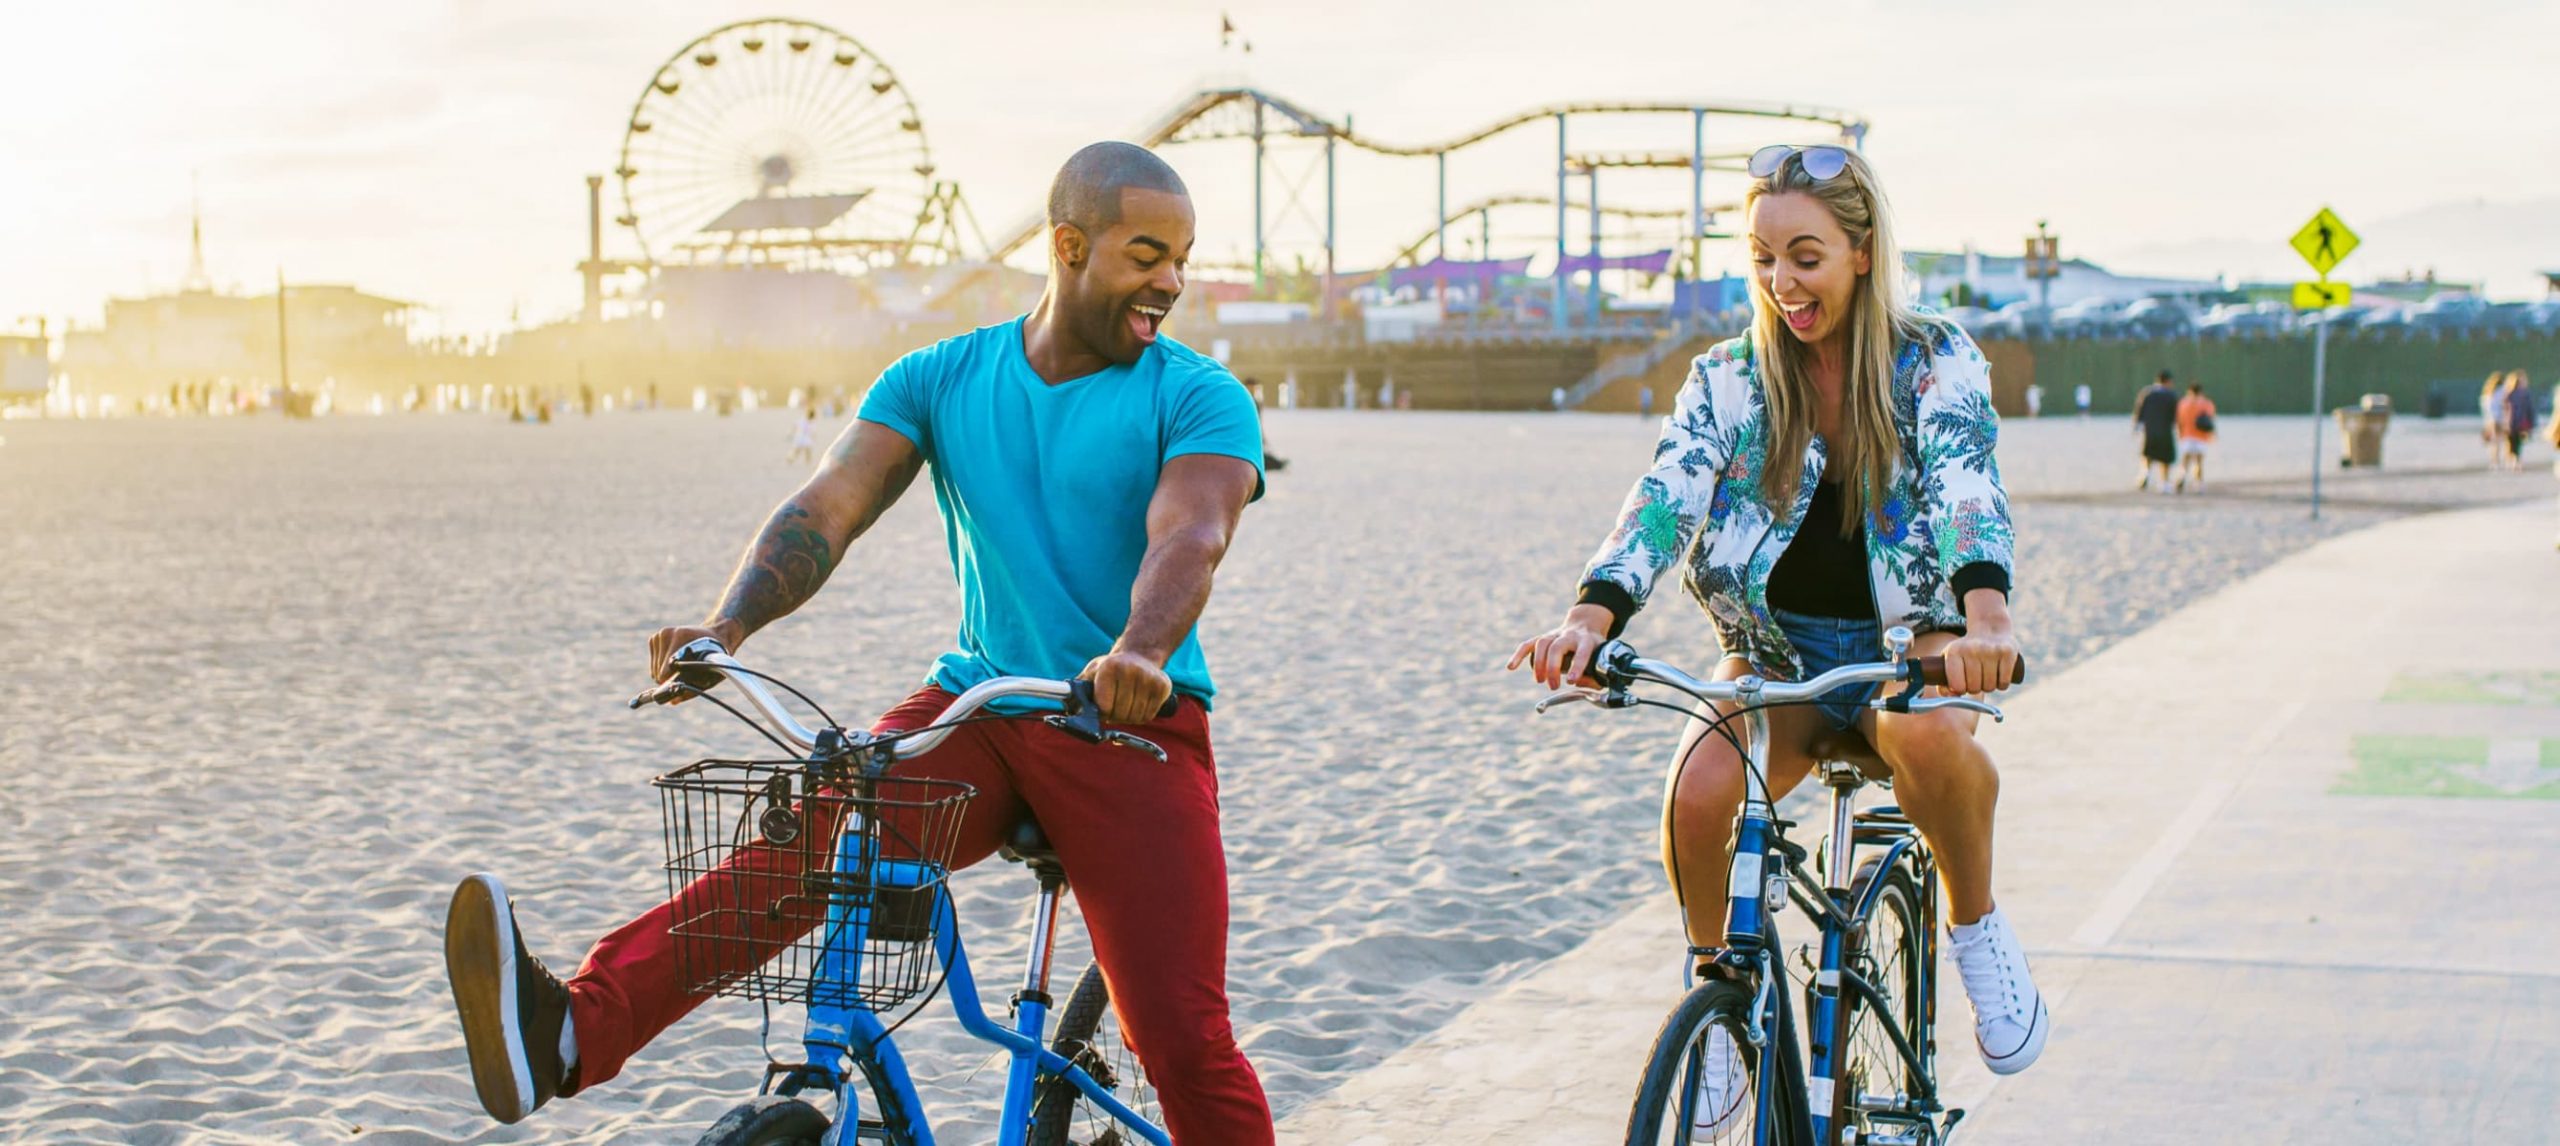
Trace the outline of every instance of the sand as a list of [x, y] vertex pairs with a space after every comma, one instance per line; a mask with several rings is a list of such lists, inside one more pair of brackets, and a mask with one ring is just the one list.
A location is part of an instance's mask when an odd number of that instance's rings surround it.
[[[630, 714], [647, 632], [705, 610], [747, 534], [798, 476], [782, 464], [789, 420], [666, 413], [518, 426], [471, 417], [9, 423], [0, 471], [0, 631], [19, 660], [0, 687], [0, 1109], [27, 1139], [151, 1142], [648, 1142], [686, 1140], [754, 1086], [760, 1067], [755, 1006], [718, 1001], [641, 1053], [618, 1080], [507, 1129], [477, 1111], [442, 976], [437, 930], [454, 879], [485, 868], [510, 880], [533, 948], [565, 971], [594, 937], [663, 894], [654, 774], [701, 755], [747, 751], [752, 735], [704, 707]], [[1212, 602], [1205, 640], [1226, 695], [1216, 714], [1235, 910], [1231, 980], [1239, 1032], [1283, 1113], [1403, 1046], [1498, 986], [1574, 945], [1660, 885], [1650, 842], [1671, 722], [1526, 714], [1534, 686], [1493, 671], [1516, 640], [1556, 617], [1651, 439], [1632, 416], [1275, 413], [1273, 445], [1294, 462], [1252, 511]], [[2116, 420], [2012, 423], [2003, 446], [2023, 535], [2018, 613], [2032, 657], [2057, 669], [2322, 535], [2442, 504], [2549, 497], [2549, 477], [2477, 473], [2343, 480], [2327, 521], [2309, 523], [2294, 487], [2310, 461], [2305, 420], [2230, 418], [2213, 494], [2177, 499], [2130, 494], [2132, 441]], [[922, 488], [881, 522], [816, 603], [748, 646], [749, 661], [804, 686], [849, 719], [865, 719], [907, 691], [949, 637], [958, 605]], [[984, 1140], [996, 1074], [939, 1012], [901, 1036], [952, 1142]], [[959, 877], [965, 930], [993, 1005], [1012, 988], [1029, 880], [993, 863]], [[1666, 595], [1629, 634], [1650, 653], [1706, 664], [1709, 638], [1694, 605]], [[2466, 425], [2407, 420], [2390, 441], [2395, 465], [2451, 468], [2481, 457]]]

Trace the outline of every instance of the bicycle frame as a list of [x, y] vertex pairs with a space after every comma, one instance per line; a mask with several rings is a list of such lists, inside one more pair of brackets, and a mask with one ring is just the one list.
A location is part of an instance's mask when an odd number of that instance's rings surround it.
[[[1906, 1102], [1856, 1093], [1847, 1098], [1860, 1109], [1934, 1126], [1939, 1107], [1931, 1062], [1934, 1045], [1917, 1045], [1879, 989], [1847, 965], [1850, 937], [1864, 932], [1881, 901], [1885, 874], [1909, 854], [1919, 875], [1924, 951], [1916, 994], [1934, 1029], [1936, 940], [1936, 870], [1916, 828], [1899, 816], [1861, 815], [1854, 810], [1853, 793], [1865, 782], [1853, 764], [1824, 761], [1821, 776], [1833, 792], [1823, 882], [1804, 869], [1802, 849], [1787, 843], [1772, 803], [1748, 791], [1735, 823], [1728, 893], [1728, 928], [1722, 948], [1706, 953], [1711, 962], [1741, 972], [1756, 991], [1749, 1040], [1756, 1048], [1777, 1048], [1780, 1063], [1795, 1064], [1793, 1011], [1783, 997], [1793, 986], [1779, 953], [1784, 950], [1774, 918], [1792, 900], [1821, 928], [1821, 942], [1806, 1007], [1811, 1053], [1801, 1072], [1760, 1070], [1755, 1126], [1772, 1127], [1780, 1117], [1780, 1086], [1789, 1087], [1797, 1141], [1835, 1142], [1836, 1087], [1848, 1056], [1838, 1042], [1845, 994], [1855, 994], [1874, 1011], [1915, 1083]], [[1754, 690], [1741, 695], [1751, 772], [1766, 780], [1768, 724]], [[1870, 864], [1879, 877], [1850, 885], [1860, 847], [1875, 852]]]
[[[875, 1012], [852, 1005], [872, 908], [835, 901], [829, 908], [823, 946], [812, 978], [803, 1043], [807, 1061], [768, 1072], [765, 1088], [787, 1096], [816, 1088], [834, 1093], [837, 1113], [821, 1146], [873, 1141], [900, 1146], [937, 1146], [931, 1124], [891, 1032]], [[934, 890], [935, 956], [944, 970], [949, 1003], [964, 1032], [1007, 1052], [1010, 1060], [997, 1146], [1025, 1146], [1037, 1083], [1044, 1077], [1061, 1077], [1139, 1138], [1156, 1146], [1173, 1146], [1168, 1132], [1134, 1112], [1084, 1070], [1045, 1046], [1056, 919], [1066, 881], [1062, 871], [1034, 866], [1041, 880], [1023, 989], [1013, 997], [1014, 1025], [1009, 1029], [986, 1015], [961, 937], [946, 880]], [[707, 637], [678, 651], [676, 662], [716, 671], [737, 685], [766, 723], [757, 726], [821, 764], [849, 746], [842, 729], [811, 730], [793, 719], [761, 681]], [[882, 859], [869, 833], [844, 832], [832, 861], [838, 874], [863, 873], [880, 888], [917, 887], [926, 873], [905, 861]], [[1062, 699], [1078, 694], [1080, 683], [1009, 677], [979, 683], [951, 702], [944, 719], [970, 713], [998, 695]], [[948, 732], [928, 732], [898, 745], [895, 758], [929, 751]], [[699, 686], [670, 681], [631, 700], [635, 708]], [[879, 1102], [878, 1119], [865, 1121], [857, 1077]], [[1092, 736], [1108, 738], [1091, 711], [1089, 694], [1084, 705]], [[1142, 740], [1118, 741], [1155, 750]], [[853, 747], [871, 743], [855, 733]]]
[[[831, 984], [850, 984], [869, 909], [833, 909], [826, 948], [812, 995], [803, 1042], [808, 1061], [790, 1072], [782, 1094], [819, 1086], [835, 1093], [838, 1114], [823, 1146], [870, 1140], [910, 1146], [935, 1146], [936, 1140], [919, 1095], [893, 1039], [876, 1013], [842, 1003], [821, 1001]], [[1014, 1026], [1001, 1026], [984, 1011], [947, 888], [935, 893], [936, 955], [946, 972], [946, 993], [955, 1016], [968, 1035], [1007, 1051], [1011, 1059], [998, 1136], [998, 1146], [1024, 1146], [1035, 1088], [1041, 1076], [1062, 1077], [1139, 1137], [1158, 1146], [1172, 1146], [1168, 1133], [1139, 1116], [1082, 1069], [1045, 1046], [1054, 927], [1063, 883], [1043, 879], [1035, 914], [1032, 950], [1023, 990], [1014, 997]], [[857, 1081], [866, 1084], [879, 1103], [879, 1119], [866, 1124]], [[858, 858], [849, 847], [838, 852], [839, 865]]]

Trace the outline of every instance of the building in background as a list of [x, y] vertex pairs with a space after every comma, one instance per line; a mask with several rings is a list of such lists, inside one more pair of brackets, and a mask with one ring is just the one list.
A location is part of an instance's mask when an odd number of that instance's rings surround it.
[[[1934, 304], [1944, 302], [1990, 309], [2037, 298], [2037, 282], [2026, 275], [2027, 261], [2023, 257], [1987, 255], [1977, 251], [1953, 252], [1907, 251], [1904, 258], [1921, 299]], [[2086, 301], [2129, 302], [2150, 298], [2194, 299], [2224, 290], [2217, 280], [2119, 275], [2082, 258], [2061, 260], [2059, 275], [2052, 280], [2050, 302], [2056, 309]]]
[[51, 371], [47, 339], [35, 336], [0, 336], [0, 406], [40, 404], [49, 392]]

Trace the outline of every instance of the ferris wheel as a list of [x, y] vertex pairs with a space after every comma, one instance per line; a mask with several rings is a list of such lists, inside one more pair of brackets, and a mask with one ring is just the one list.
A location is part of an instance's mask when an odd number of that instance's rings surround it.
[[697, 39], [669, 58], [642, 90], [632, 110], [616, 171], [624, 210], [616, 221], [631, 232], [647, 261], [655, 263], [771, 263], [853, 269], [905, 260], [934, 192], [934, 167], [914, 102], [888, 65], [855, 39], [820, 24], [767, 18], [727, 25]]

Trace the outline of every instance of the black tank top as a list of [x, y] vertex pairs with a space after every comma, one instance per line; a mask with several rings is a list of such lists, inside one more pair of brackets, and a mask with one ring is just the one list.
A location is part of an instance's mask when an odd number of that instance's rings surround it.
[[1823, 480], [1818, 486], [1801, 527], [1773, 567], [1766, 595], [1772, 607], [1794, 613], [1848, 620], [1873, 620], [1877, 617], [1866, 550], [1866, 534], [1863, 520], [1846, 539], [1840, 535], [1842, 504], [1838, 483]]

